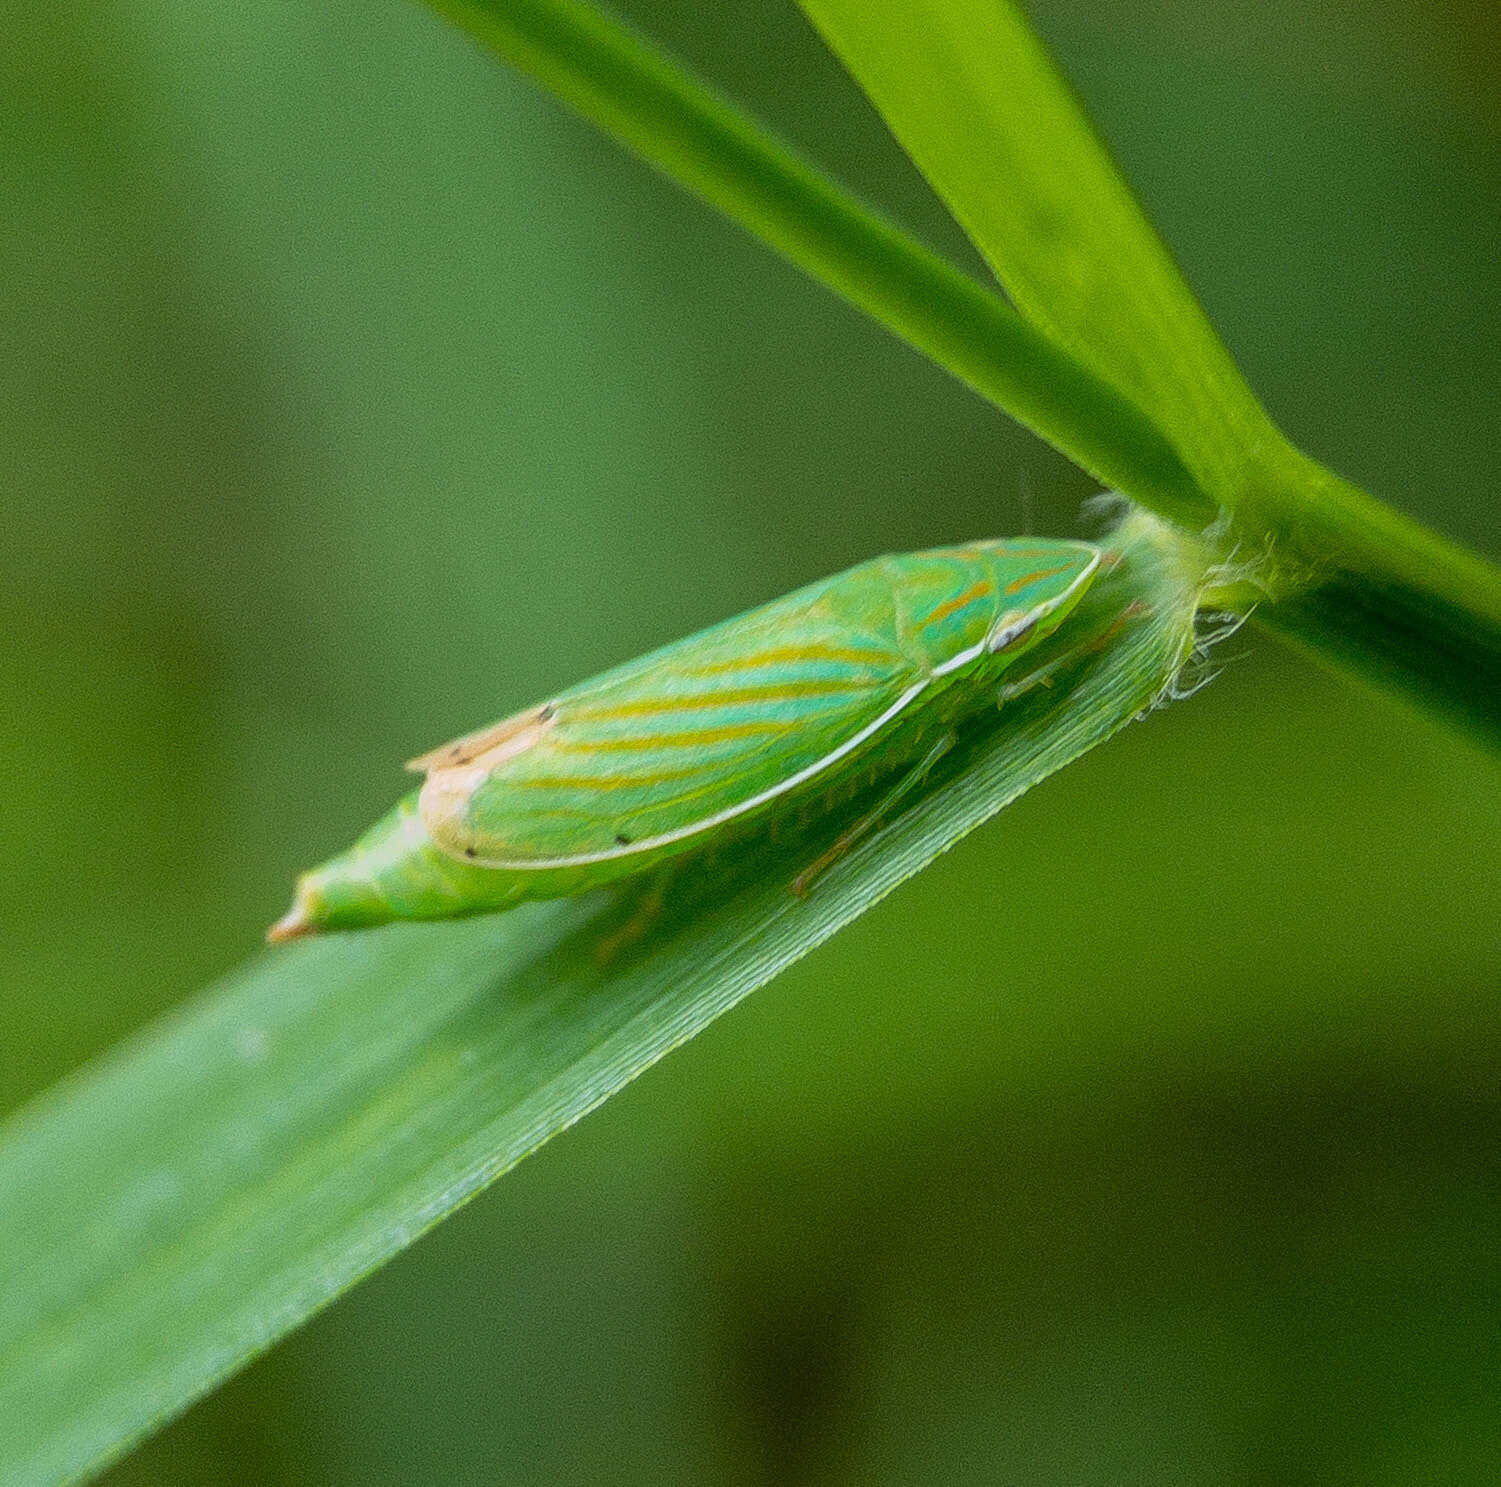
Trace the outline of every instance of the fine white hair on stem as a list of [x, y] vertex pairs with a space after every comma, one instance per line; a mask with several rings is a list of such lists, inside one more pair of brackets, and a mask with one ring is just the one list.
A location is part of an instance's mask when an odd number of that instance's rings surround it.
[[1173, 702], [1185, 700], [1204, 688], [1224, 670], [1225, 666], [1242, 658], [1237, 655], [1216, 657], [1216, 664], [1211, 667], [1209, 663], [1210, 652], [1239, 631], [1250, 617], [1251, 610], [1237, 613], [1208, 610], [1196, 614], [1193, 644], [1182, 663], [1167, 680], [1153, 701], [1149, 711]]
[[1206, 568], [1200, 586], [1202, 591], [1209, 592], [1241, 586], [1252, 587], [1267, 597], [1271, 596], [1272, 588], [1268, 578], [1271, 562], [1270, 548], [1254, 554], [1245, 554], [1243, 542], [1236, 542], [1224, 558]]
[[[1195, 536], [1148, 516], [1120, 493], [1111, 491], [1098, 494], [1084, 505], [1089, 516], [1110, 523], [1129, 548], [1129, 533], [1141, 522], [1162, 533], [1159, 549], [1164, 559], [1163, 576], [1166, 583], [1179, 582], [1186, 615], [1190, 615], [1180, 660], [1155, 694], [1146, 712], [1194, 695], [1218, 675], [1227, 659], [1219, 648], [1243, 626], [1259, 603], [1275, 596], [1270, 543], [1231, 542], [1231, 517], [1226, 510]], [[1218, 651], [1213, 667], [1209, 660], [1211, 651]]]

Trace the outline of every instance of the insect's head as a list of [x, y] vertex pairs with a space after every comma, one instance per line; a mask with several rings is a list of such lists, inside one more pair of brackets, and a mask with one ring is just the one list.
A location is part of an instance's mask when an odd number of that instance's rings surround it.
[[1000, 587], [1013, 603], [998, 616], [985, 642], [988, 654], [1015, 653], [1044, 638], [1058, 627], [1096, 576], [1101, 560], [1100, 550], [1089, 544], [1060, 541], [1044, 543], [1039, 539], [1029, 543], [1000, 545], [1000, 555], [1006, 564]]

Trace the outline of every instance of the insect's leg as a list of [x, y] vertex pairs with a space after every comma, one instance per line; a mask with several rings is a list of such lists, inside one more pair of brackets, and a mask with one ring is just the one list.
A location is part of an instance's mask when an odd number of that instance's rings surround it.
[[999, 687], [996, 695], [997, 707], [1003, 707], [1007, 703], [1039, 686], [1051, 687], [1053, 674], [1065, 664], [1071, 664], [1078, 659], [1078, 651], [1071, 651], [1060, 656], [1053, 661]]
[[873, 809], [846, 829], [826, 851], [792, 880], [791, 891], [799, 898], [805, 897], [814, 881], [843, 856], [865, 835], [882, 822], [902, 799], [920, 784], [935, 765], [955, 744], [955, 734], [946, 732], [916, 766], [901, 778]]

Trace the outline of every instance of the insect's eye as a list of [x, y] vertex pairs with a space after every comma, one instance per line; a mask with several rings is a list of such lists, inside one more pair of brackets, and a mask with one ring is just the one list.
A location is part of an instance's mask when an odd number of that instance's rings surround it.
[[988, 650], [993, 654], [1012, 648], [1025, 640], [1035, 626], [1036, 615], [1026, 615], [999, 627], [991, 636], [988, 642]]

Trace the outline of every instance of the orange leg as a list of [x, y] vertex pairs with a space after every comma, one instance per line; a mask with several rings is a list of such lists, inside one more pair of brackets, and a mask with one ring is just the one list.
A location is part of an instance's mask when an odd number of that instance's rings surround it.
[[955, 736], [950, 733], [944, 735], [915, 768], [908, 772], [880, 801], [872, 810], [845, 830], [828, 849], [793, 880], [790, 886], [793, 894], [799, 898], [806, 897], [814, 881], [843, 857], [851, 848], [880, 823], [907, 794], [920, 785], [934, 766], [955, 744]]
[[623, 953], [642, 939], [659, 919], [665, 906], [670, 869], [659, 869], [642, 889], [633, 910], [623, 924], [597, 943], [594, 950], [595, 963], [601, 967], [609, 966]]

